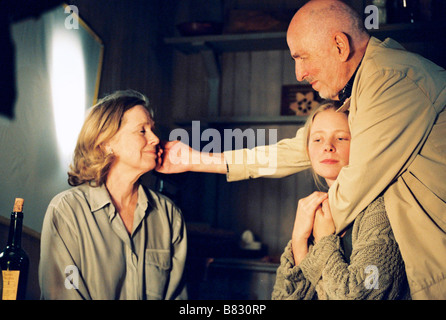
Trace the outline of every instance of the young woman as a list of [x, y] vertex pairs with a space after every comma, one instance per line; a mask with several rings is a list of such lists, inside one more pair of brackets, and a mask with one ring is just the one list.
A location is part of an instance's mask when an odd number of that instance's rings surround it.
[[185, 225], [180, 210], [168, 199], [140, 185], [139, 178], [145, 173], [154, 169], [157, 165], [159, 140], [153, 131], [154, 122], [147, 98], [136, 91], [120, 91], [102, 99], [89, 113], [79, 135], [69, 176], [69, 184], [74, 187], [57, 195], [50, 203], [45, 216], [42, 232], [39, 278], [42, 299], [174, 299], [187, 298], [183, 275], [187, 248]]
[[[331, 215], [326, 192], [315, 192], [309, 196], [299, 201], [291, 240], [282, 255], [272, 296], [274, 299], [409, 299], [410, 295], [403, 261], [387, 217], [383, 197], [378, 197], [355, 219], [346, 231], [339, 236], [335, 235], [335, 228]], [[334, 182], [344, 166], [349, 164], [350, 134], [346, 112], [338, 112], [333, 104], [328, 103], [320, 106], [308, 120], [305, 128], [306, 148], [316, 177], [322, 177], [329, 188]]]

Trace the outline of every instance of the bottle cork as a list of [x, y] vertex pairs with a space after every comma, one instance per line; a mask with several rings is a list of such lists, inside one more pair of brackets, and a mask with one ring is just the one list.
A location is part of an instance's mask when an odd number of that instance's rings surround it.
[[22, 212], [23, 209], [24, 199], [20, 198], [16, 198], [15, 201], [13, 209], [13, 212]]

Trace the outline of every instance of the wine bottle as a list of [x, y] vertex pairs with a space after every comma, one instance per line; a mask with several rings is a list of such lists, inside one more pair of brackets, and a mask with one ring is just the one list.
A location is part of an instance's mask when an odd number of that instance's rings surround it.
[[26, 288], [28, 275], [29, 263], [29, 259], [27, 254], [21, 247], [21, 239], [23, 220], [23, 206], [24, 200], [16, 197], [11, 218], [7, 245], [0, 253], [0, 266], [3, 286], [2, 295], [2, 300], [21, 300], [25, 299]]

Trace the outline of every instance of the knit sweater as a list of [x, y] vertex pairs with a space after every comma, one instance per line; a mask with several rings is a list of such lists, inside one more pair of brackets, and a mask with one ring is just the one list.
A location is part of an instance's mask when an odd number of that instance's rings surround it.
[[324, 237], [314, 245], [310, 245], [308, 253], [298, 266], [295, 266], [290, 240], [281, 257], [280, 265], [277, 271], [276, 281], [272, 295], [272, 299], [302, 300], [357, 299], [410, 299], [410, 295], [403, 261], [387, 217], [383, 198], [379, 197], [357, 216], [352, 227], [352, 251], [349, 263], [344, 254], [340, 236], [332, 235]]

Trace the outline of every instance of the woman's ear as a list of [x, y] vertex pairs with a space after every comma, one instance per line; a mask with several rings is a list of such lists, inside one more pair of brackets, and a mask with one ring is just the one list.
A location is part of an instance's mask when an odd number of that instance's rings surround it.
[[108, 144], [105, 146], [106, 154], [109, 155], [113, 154], [113, 150], [109, 144]]
[[100, 145], [102, 150], [103, 150], [106, 156], [111, 155], [113, 154], [113, 150], [109, 143], [101, 143]]
[[336, 32], [334, 36], [334, 40], [338, 55], [341, 62], [346, 62], [348, 59], [350, 55], [350, 51], [351, 51], [349, 40], [346, 34], [341, 32]]

